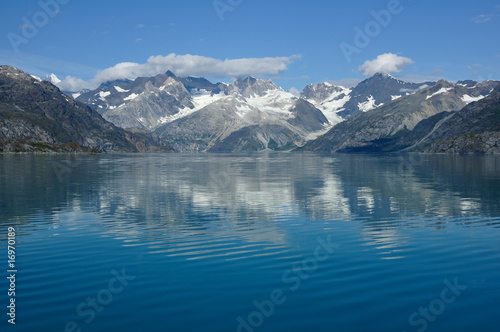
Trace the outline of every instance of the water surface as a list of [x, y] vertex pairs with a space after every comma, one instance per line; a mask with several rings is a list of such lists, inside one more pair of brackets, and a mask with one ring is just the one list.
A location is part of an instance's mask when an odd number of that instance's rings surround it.
[[[498, 331], [500, 310], [500, 157], [491, 157], [322, 155], [263, 153], [248, 155], [164, 154], [153, 155], [120, 154], [112, 155], [0, 155], [1, 268], [7, 274], [7, 228], [15, 226], [17, 239], [16, 328], [7, 323], [6, 309], [0, 324], [5, 331], [283, 331]], [[9, 300], [6, 292], [1, 291], [0, 304], [4, 309]], [[0, 286], [4, 291], [10, 287], [3, 277]]]

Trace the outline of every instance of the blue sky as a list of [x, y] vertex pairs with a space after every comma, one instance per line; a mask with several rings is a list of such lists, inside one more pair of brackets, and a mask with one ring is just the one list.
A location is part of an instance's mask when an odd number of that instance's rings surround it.
[[[300, 90], [307, 84], [327, 81], [361, 80], [374, 70], [360, 70], [360, 66], [380, 68], [402, 79], [417, 81], [444, 78], [451, 80], [472, 79], [479, 80], [500, 79], [500, 1], [427, 1], [407, 0], [361, 1], [224, 0], [142, 1], [40, 0], [48, 6], [42, 6], [38, 0], [21, 0], [2, 3], [0, 26], [0, 64], [12, 65], [40, 77], [52, 72], [62, 79], [71, 76], [66, 82], [72, 86], [95, 85], [109, 78], [145, 76], [171, 68], [179, 75], [205, 76], [213, 81], [229, 81], [236, 77], [250, 75], [272, 79], [285, 89], [294, 87]], [[376, 62], [364, 63], [391, 52], [392, 57], [379, 58]], [[379, 23], [371, 13], [382, 13]], [[359, 37], [359, 30], [366, 37]], [[30, 24], [38, 30], [29, 29]]]

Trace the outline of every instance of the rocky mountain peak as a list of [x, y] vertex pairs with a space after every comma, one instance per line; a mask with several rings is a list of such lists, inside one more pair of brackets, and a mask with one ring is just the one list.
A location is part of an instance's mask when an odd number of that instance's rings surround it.
[[235, 91], [241, 93], [244, 97], [261, 96], [265, 95], [269, 90], [275, 90], [280, 89], [270, 80], [257, 79], [250, 76], [243, 79], [239, 79], [234, 82], [228, 86], [228, 92], [231, 93]]
[[164, 74], [169, 77], [173, 77], [176, 78], [177, 76], [171, 71], [169, 70]]
[[471, 80], [462, 80], [457, 82], [457, 85], [461, 85], [467, 87], [471, 87], [475, 86], [478, 82]]
[[421, 91], [427, 91], [427, 93], [431, 93], [436, 94], [444, 92], [444, 90], [446, 90], [450, 91], [455, 88], [455, 85], [447, 80], [441, 79], [433, 86], [423, 90]]
[[314, 102], [320, 103], [324, 101], [335, 93], [340, 92], [344, 89], [342, 87], [336, 86], [326, 82], [317, 84], [309, 84], [303, 89], [301, 93], [301, 97], [306, 99], [316, 101]]
[[24, 72], [14, 67], [7, 65], [1, 65], [0, 68], [0, 73], [4, 75], [11, 74], [23, 74]]
[[386, 84], [402, 82], [390, 75], [381, 73], [377, 73], [371, 77], [368, 78], [362, 82], [360, 83], [363, 84], [380, 84], [381, 82]]
[[6, 65], [2, 65], [1, 67], [0, 65], [0, 75], [4, 76], [17, 81], [22, 80], [31, 82], [37, 80], [28, 74], [18, 69], [11, 66]]
[[436, 81], [436, 86], [445, 87], [449, 87], [454, 85], [454, 84], [444, 79], [440, 79], [437, 83]]

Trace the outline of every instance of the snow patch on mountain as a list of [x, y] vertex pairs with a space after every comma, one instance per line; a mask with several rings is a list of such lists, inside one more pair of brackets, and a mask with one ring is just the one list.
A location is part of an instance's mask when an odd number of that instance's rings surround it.
[[100, 91], [98, 95], [99, 95], [99, 99], [102, 99], [100, 100], [105, 101], [105, 98], [109, 96], [110, 94], [111, 96], [111, 92], [107, 91], [106, 92], [102, 91]]
[[130, 101], [135, 99], [140, 95], [133, 93], [131, 94], [125, 98], [124, 97], [124, 101]]
[[196, 92], [198, 93], [194, 95], [193, 96], [192, 101], [195, 106], [195, 107], [192, 111], [194, 112], [199, 110], [207, 106], [212, 103], [217, 101], [225, 97], [226, 97], [224, 93], [215, 94], [211, 94], [211, 93], [205, 90], [200, 90]]
[[440, 94], [444, 94], [449, 92], [454, 89], [452, 88], [443, 88], [445, 87], [442, 88], [436, 92], [429, 96], [427, 96], [426, 100], [427, 100], [435, 96]]
[[236, 113], [239, 117], [243, 118], [249, 113], [253, 111], [257, 111], [258, 112], [259, 110], [249, 104], [243, 99], [237, 98], [237, 97], [232, 100], [236, 106]]
[[164, 124], [172, 122], [179, 119], [187, 116], [193, 113], [194, 113], [193, 110], [187, 107], [186, 108], [180, 109], [179, 112], [173, 115], [165, 116], [160, 118], [158, 121], [160, 124]]
[[122, 93], [126, 93], [130, 91], [131, 90], [127, 90], [122, 88], [118, 86], [114, 86], [115, 90], [118, 92]]
[[383, 105], [383, 103], [378, 105], [376, 105], [376, 103], [375, 99], [371, 94], [368, 98], [368, 99], [366, 102], [358, 103], [358, 107], [361, 111], [366, 112], [367, 112]]
[[264, 112], [278, 114], [289, 113], [289, 109], [293, 106], [294, 102], [297, 98], [296, 96], [289, 92], [284, 91], [278, 88], [273, 90], [268, 90], [264, 95], [260, 96], [255, 94], [250, 97], [246, 98], [246, 102], [250, 105]]
[[471, 104], [470, 103], [478, 101], [488, 96], [482, 96], [482, 95], [477, 97], [473, 97], [469, 95], [466, 94], [462, 96], [461, 100], [467, 104]]
[[236, 106], [237, 110], [237, 114], [241, 117], [244, 117], [245, 114], [253, 110], [248, 104], [240, 104]]
[[[310, 96], [310, 98], [304, 98], [312, 104], [322, 112], [331, 124], [336, 124], [342, 122], [343, 118], [337, 114], [344, 109], [344, 105], [351, 99], [350, 92], [351, 94], [352, 89], [347, 88], [340, 86], [335, 86], [327, 82], [323, 83], [309, 86], [309, 89], [313, 91], [318, 95], [314, 96]], [[319, 93], [325, 87], [333, 88], [329, 94], [327, 95]]]

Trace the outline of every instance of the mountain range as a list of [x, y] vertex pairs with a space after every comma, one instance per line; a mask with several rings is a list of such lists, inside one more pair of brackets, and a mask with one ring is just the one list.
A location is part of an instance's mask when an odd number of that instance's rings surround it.
[[[267, 150], [283, 151], [352, 152], [383, 152], [414, 151], [440, 153], [496, 153], [496, 140], [498, 129], [494, 126], [497, 112], [498, 81], [478, 82], [473, 81], [408, 83], [384, 74], [376, 74], [351, 88], [336, 86], [327, 82], [307, 85], [298, 95], [284, 90], [271, 81], [250, 77], [238, 79], [231, 83], [213, 83], [203, 78], [193, 77], [178, 77], [170, 71], [153, 77], [140, 77], [134, 80], [116, 80], [102, 84], [97, 89], [63, 94], [55, 85], [60, 81], [55, 75], [48, 75], [43, 81], [11, 67], [0, 66], [0, 137], [4, 150], [26, 149], [37, 142], [62, 146], [71, 142], [83, 149], [102, 151], [169, 151], [232, 152], [247, 152]], [[470, 142], [472, 136], [477, 140], [476, 144]]]
[[300, 98], [307, 101], [320, 110], [332, 126], [354, 115], [371, 110], [400, 97], [417, 92], [420, 88], [434, 85], [434, 82], [418, 83], [403, 82], [388, 75], [378, 74], [350, 89], [325, 82], [306, 86], [301, 93], [297, 96], [278, 87], [270, 80], [263, 80], [250, 77], [239, 79], [230, 84], [222, 83], [212, 83], [205, 79], [192, 77], [179, 78], [170, 72], [147, 78], [140, 77], [134, 80], [118, 80], [102, 84], [99, 88], [71, 94], [75, 99], [91, 106], [106, 118], [117, 125], [125, 128], [140, 127], [151, 129], [198, 111], [221, 99], [230, 99], [234, 96], [249, 107], [255, 107], [267, 113], [287, 113], [296, 99]]
[[413, 93], [422, 87], [429, 86], [435, 83], [406, 83], [386, 75], [378, 74], [351, 89], [332, 85], [327, 82], [309, 85], [297, 96], [276, 86], [271, 80], [265, 80], [249, 77], [237, 80], [230, 84], [222, 83], [212, 83], [205, 79], [192, 77], [180, 78], [170, 72], [147, 78], [140, 77], [134, 80], [119, 80], [105, 83], [95, 90], [71, 94], [75, 99], [89, 105], [99, 112], [105, 119], [123, 128], [140, 128], [152, 131], [171, 144], [177, 151], [194, 151], [223, 152], [273, 150], [291, 150], [304, 145], [311, 139], [324, 133], [333, 126], [357, 114], [366, 112], [402, 96]]
[[442, 138], [436, 134], [442, 132], [444, 128], [449, 128], [445, 131], [449, 134], [455, 132], [462, 134], [468, 131], [453, 129], [453, 125], [466, 129], [468, 124], [487, 120], [467, 116], [463, 123], [456, 123], [453, 118], [457, 119], [471, 107], [477, 107], [477, 102], [481, 101], [481, 108], [487, 107], [488, 103], [494, 102], [494, 97], [488, 98], [491, 94], [493, 96], [499, 91], [494, 89], [499, 86], [499, 82], [491, 81], [471, 84], [459, 83], [455, 84], [442, 80], [432, 86], [421, 89], [417, 92], [394, 100], [371, 111], [352, 117], [332, 128], [329, 132], [313, 141], [307, 143], [301, 150], [332, 153], [333, 152], [396, 152], [406, 150], [420, 151]]

